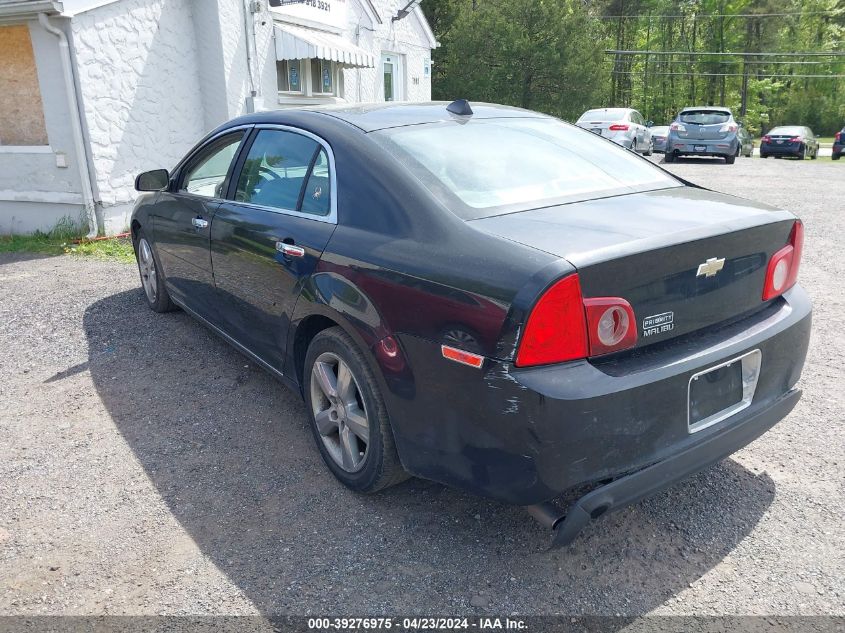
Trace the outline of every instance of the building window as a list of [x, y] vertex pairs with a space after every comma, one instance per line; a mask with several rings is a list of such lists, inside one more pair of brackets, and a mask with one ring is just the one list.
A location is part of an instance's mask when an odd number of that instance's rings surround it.
[[313, 94], [334, 94], [334, 62], [329, 60], [315, 59], [310, 60], [311, 70], [311, 86]]
[[28, 27], [24, 25], [0, 26], [0, 145], [13, 146], [44, 146], [48, 144], [42, 101], [36, 68], [36, 64]]
[[285, 60], [277, 61], [277, 77], [280, 96], [286, 97], [295, 96], [321, 98], [332, 97], [342, 97], [343, 88], [341, 66], [333, 61], [313, 58], [298, 60]]
[[302, 60], [284, 60], [277, 62], [278, 88], [279, 92], [303, 93], [302, 68]]

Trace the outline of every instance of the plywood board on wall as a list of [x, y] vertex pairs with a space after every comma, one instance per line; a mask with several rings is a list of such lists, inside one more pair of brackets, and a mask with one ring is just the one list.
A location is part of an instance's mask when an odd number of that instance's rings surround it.
[[28, 27], [24, 25], [0, 26], [0, 145], [47, 145], [48, 141], [34, 55]]

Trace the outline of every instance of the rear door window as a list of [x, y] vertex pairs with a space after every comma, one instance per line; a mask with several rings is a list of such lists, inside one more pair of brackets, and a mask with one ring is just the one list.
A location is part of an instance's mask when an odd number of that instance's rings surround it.
[[[236, 201], [248, 203], [283, 210], [296, 211], [300, 209], [300, 196], [311, 166], [322, 148], [315, 140], [300, 134], [283, 130], [262, 129], [258, 132], [248, 152], [238, 180], [235, 196]], [[324, 199], [330, 198], [328, 190]]]
[[679, 119], [682, 123], [687, 123], [703, 125], [710, 125], [723, 124], [729, 121], [731, 115], [724, 111], [702, 109], [698, 110], [685, 111], [680, 114]]

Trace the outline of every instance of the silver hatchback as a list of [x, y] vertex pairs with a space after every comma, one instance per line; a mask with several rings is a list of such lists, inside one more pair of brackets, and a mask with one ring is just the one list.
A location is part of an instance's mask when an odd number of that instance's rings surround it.
[[733, 164], [738, 153], [739, 145], [738, 133], [739, 125], [728, 108], [708, 106], [684, 108], [670, 126], [665, 151], [665, 161], [670, 163], [680, 156], [699, 156], [723, 158], [727, 164]]

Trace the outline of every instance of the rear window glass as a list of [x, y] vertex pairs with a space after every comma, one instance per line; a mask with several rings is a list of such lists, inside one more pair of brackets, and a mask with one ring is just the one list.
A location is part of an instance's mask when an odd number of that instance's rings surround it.
[[580, 118], [579, 121], [599, 121], [603, 122], [610, 121], [616, 121], [625, 119], [628, 111], [624, 109], [603, 109], [599, 110], [593, 110], [585, 112]]
[[664, 136], [668, 134], [669, 127], [665, 126], [661, 126], [657, 127], [652, 127], [651, 130], [652, 135]]
[[689, 123], [705, 125], [718, 124], [722, 124], [729, 121], [731, 115], [727, 112], [702, 109], [682, 112], [679, 117], [680, 121], [684, 123]]
[[803, 135], [805, 131], [802, 127], [794, 126], [784, 126], [780, 127], [777, 127], [769, 131], [768, 135], [783, 136], [796, 136]]
[[678, 181], [648, 161], [615, 144], [586, 131], [551, 118], [501, 119], [472, 120], [463, 124], [455, 122], [399, 127], [372, 133], [448, 207], [465, 220], [538, 207], [682, 185]]

